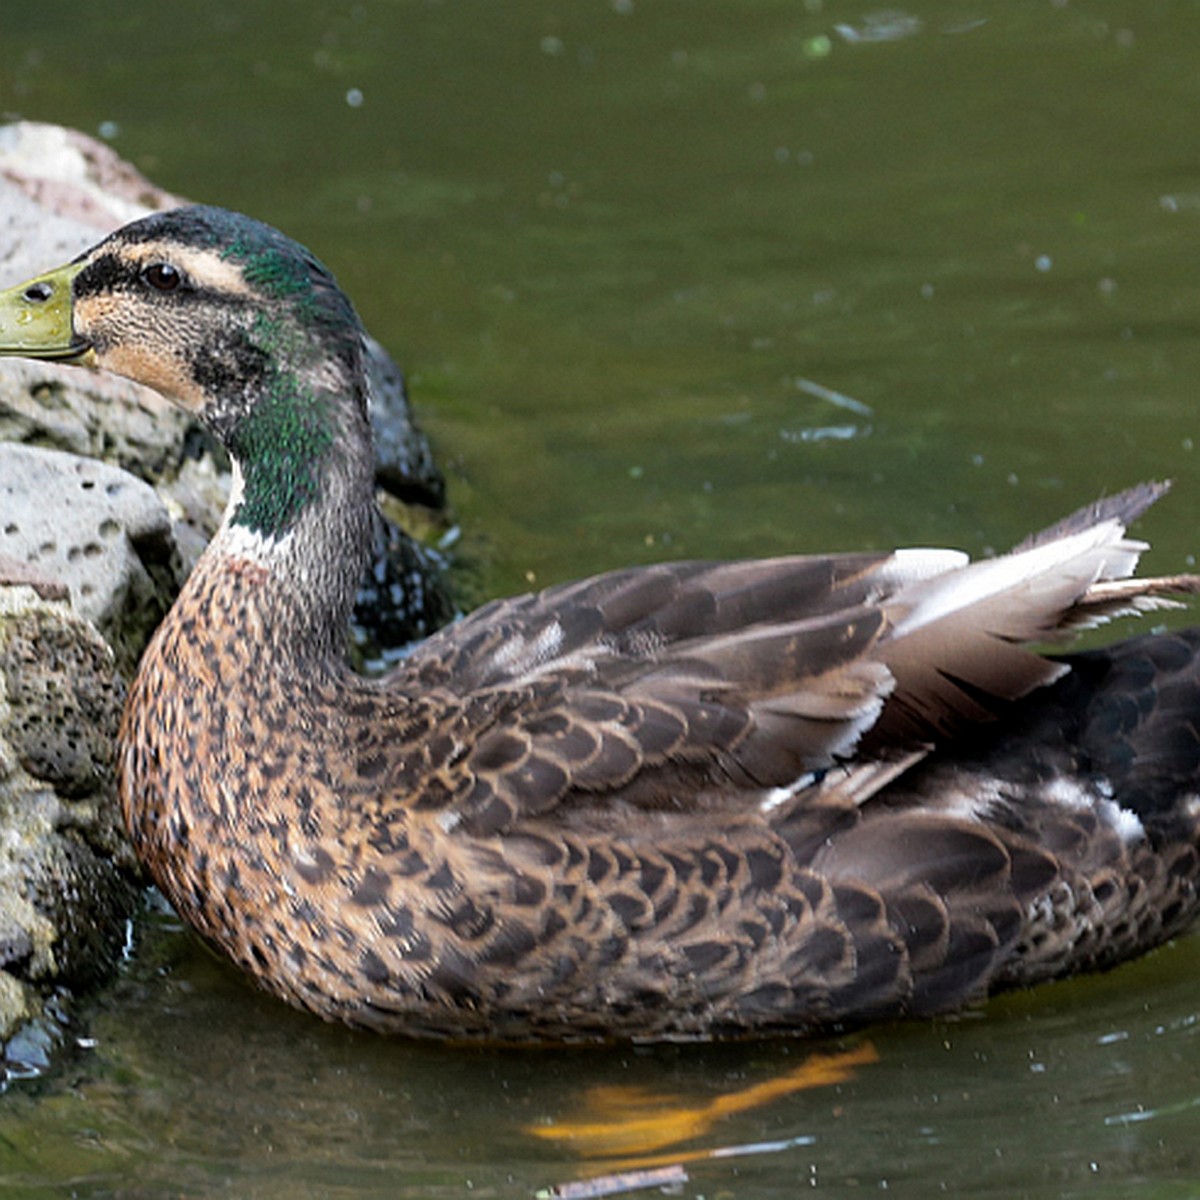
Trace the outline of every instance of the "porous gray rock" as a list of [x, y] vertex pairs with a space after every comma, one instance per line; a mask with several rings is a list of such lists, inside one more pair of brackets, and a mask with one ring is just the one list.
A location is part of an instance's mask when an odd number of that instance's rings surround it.
[[373, 433], [376, 478], [382, 488], [401, 501], [436, 509], [442, 508], [446, 501], [444, 480], [434, 460], [431, 446], [415, 423], [402, 372], [381, 344], [369, 335], [366, 339], [368, 394]]
[[51, 1002], [64, 987], [78, 989], [104, 978], [124, 941], [124, 928], [138, 897], [140, 874], [124, 836], [115, 789], [112, 755], [125, 687], [110, 650], [91, 625], [62, 602], [46, 602], [29, 585], [0, 586], [0, 813], [4, 819], [0, 839], [0, 1042], [7, 1042], [24, 1020], [39, 1020], [41, 1033], [49, 1036], [57, 1026]]
[[188, 415], [150, 390], [116, 377], [109, 377], [52, 362], [6, 359], [0, 377], [0, 441], [52, 448], [111, 462], [149, 481], [174, 473], [185, 437], [192, 424]]
[[0, 445], [0, 556], [30, 566], [41, 576], [65, 584], [75, 610], [97, 627], [112, 647], [119, 665], [130, 674], [148, 637], [168, 609], [179, 587], [180, 575], [168, 510], [153, 488], [120, 468], [66, 452], [10, 443]]
[[75, 130], [43, 122], [19, 121], [0, 127], [0, 178], [4, 183], [4, 204], [0, 211], [0, 269], [21, 279], [44, 269], [47, 263], [65, 262], [113, 229], [150, 212], [178, 206], [185, 201], [150, 182], [106, 144]]

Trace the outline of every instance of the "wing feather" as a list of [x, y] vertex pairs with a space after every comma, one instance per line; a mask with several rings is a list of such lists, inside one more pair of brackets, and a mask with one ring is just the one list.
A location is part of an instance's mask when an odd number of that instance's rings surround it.
[[[454, 823], [475, 834], [496, 833], [567, 804], [576, 817], [624, 803], [650, 809], [754, 806], [793, 819], [798, 804], [863, 802], [927, 751], [1067, 671], [1067, 664], [1035, 654], [1024, 646], [1119, 609], [1146, 607], [1199, 584], [1191, 575], [1140, 581], [1129, 578], [1145, 545], [1126, 536], [1126, 525], [1162, 492], [1162, 485], [1146, 485], [1075, 513], [1002, 557], [971, 564], [959, 551], [933, 549], [724, 563], [688, 562], [614, 572], [488, 606], [425, 642], [400, 669], [402, 681], [434, 691], [443, 705], [471, 714], [440, 764], [438, 797], [454, 808]], [[803, 780], [855, 755], [852, 784], [832, 778], [810, 789]]]

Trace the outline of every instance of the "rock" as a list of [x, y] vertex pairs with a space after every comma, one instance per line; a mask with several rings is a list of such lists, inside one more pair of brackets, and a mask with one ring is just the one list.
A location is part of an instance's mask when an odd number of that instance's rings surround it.
[[130, 382], [51, 362], [3, 359], [5, 368], [0, 375], [0, 440], [57, 449], [114, 463], [150, 482], [175, 473], [185, 437], [193, 424], [188, 415], [151, 391]]
[[372, 424], [377, 482], [382, 488], [402, 502], [438, 509], [445, 506], [445, 482], [434, 461], [431, 446], [416, 425], [408, 400], [403, 374], [379, 342], [369, 336], [366, 339], [369, 406]]
[[0, 127], [0, 175], [8, 182], [4, 218], [5, 242], [17, 248], [0, 259], [23, 277], [43, 269], [46, 260], [23, 263], [21, 255], [40, 254], [50, 238], [61, 238], [66, 246], [83, 239], [67, 257], [72, 257], [112, 229], [151, 212], [179, 206], [187, 201], [154, 185], [104, 143], [78, 131], [46, 123], [23, 121]]
[[117, 467], [64, 452], [12, 444], [0, 444], [0, 555], [35, 568], [37, 572], [65, 585], [77, 613], [94, 623], [113, 648], [121, 667], [130, 674], [148, 637], [171, 604], [180, 582], [179, 561], [175, 552], [170, 515], [152, 487]]
[[117, 957], [139, 890], [140, 874], [124, 836], [113, 775], [115, 739], [125, 688], [108, 647], [88, 622], [73, 613], [66, 604], [39, 600], [32, 587], [0, 587], [0, 812], [4, 817], [0, 842], [0, 1038], [8, 1039], [21, 1020], [41, 1014], [43, 1001], [64, 987], [86, 987], [105, 977]]
[[379, 512], [372, 531], [373, 560], [360, 583], [350, 623], [351, 650], [358, 667], [369, 673], [379, 673], [395, 663], [414, 639], [427, 637], [454, 618], [455, 612], [444, 583], [449, 567], [443, 555], [408, 537], [398, 525]]
[[4, 1060], [6, 1071], [19, 1077], [27, 1077], [43, 1073], [51, 1066], [52, 1057], [59, 1047], [62, 1039], [62, 1030], [43, 1013], [39, 1013], [20, 1027], [4, 1046]]
[[4, 969], [0, 969], [0, 1043], [4, 1043], [6, 1053], [8, 1043], [19, 1035], [22, 1025], [40, 1014], [41, 1007], [36, 990], [21, 981]]

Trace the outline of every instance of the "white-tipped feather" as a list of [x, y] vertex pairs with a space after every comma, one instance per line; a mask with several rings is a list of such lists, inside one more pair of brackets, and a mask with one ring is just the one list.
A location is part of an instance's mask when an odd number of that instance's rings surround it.
[[956, 612], [1011, 592], [1016, 610], [1024, 598], [1036, 601], [1037, 593], [1047, 587], [1056, 594], [1064, 588], [1075, 591], [1072, 604], [1096, 582], [1123, 579], [1133, 572], [1146, 543], [1125, 539], [1122, 524], [1111, 519], [1091, 528], [1026, 550], [971, 564], [907, 590], [899, 599], [911, 607], [895, 622], [892, 636], [900, 638]]
[[[934, 738], [970, 722], [987, 719], [1003, 705], [1059, 678], [1069, 668], [1024, 648], [1026, 644], [1047, 640], [1125, 611], [1163, 606], [1162, 592], [1195, 590], [1191, 576], [1159, 580], [1129, 580], [1147, 544], [1125, 536], [1128, 514], [1113, 509], [1117, 498], [1099, 510], [1084, 510], [1008, 554], [921, 577], [881, 601], [890, 621], [875, 655], [894, 674], [896, 686], [872, 738]], [[937, 562], [919, 551], [911, 563]]]
[[955, 549], [920, 547], [908, 547], [894, 551], [890, 556], [876, 571], [876, 578], [890, 590], [904, 588], [926, 580], [946, 575], [969, 565], [970, 559], [966, 553]]

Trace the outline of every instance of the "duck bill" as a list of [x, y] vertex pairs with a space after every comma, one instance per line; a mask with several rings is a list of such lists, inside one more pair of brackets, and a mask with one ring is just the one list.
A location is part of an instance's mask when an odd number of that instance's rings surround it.
[[83, 263], [73, 263], [0, 292], [0, 355], [86, 363], [91, 352], [90, 345], [74, 333], [73, 318], [72, 282], [82, 268]]

